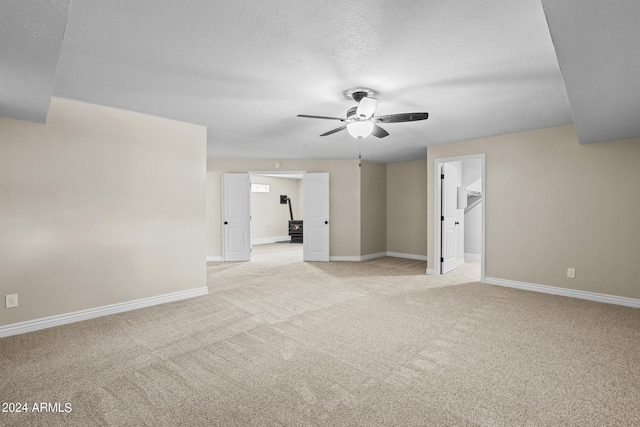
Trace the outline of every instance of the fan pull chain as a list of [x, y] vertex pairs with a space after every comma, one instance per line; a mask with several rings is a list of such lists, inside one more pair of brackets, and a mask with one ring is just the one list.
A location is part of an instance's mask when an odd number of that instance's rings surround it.
[[362, 137], [359, 137], [358, 139], [359, 157], [359, 167], [361, 167], [361, 157], [362, 159], [361, 153], [361, 149], [362, 143], [361, 145]]

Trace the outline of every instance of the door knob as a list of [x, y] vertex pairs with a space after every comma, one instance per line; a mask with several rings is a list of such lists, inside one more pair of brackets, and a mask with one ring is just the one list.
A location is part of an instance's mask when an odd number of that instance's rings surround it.
[[227, 225], [229, 223], [226, 221], [224, 221], [224, 225]]
[[328, 221], [325, 221], [325, 224], [328, 224]]
[[457, 221], [455, 221], [455, 225], [459, 225], [459, 222]]

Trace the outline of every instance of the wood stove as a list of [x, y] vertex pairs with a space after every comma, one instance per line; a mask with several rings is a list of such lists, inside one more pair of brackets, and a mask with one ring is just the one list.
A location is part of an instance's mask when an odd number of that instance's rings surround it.
[[303, 243], [303, 220], [289, 220], [289, 235], [291, 239], [291, 243]]
[[290, 215], [290, 220], [288, 223], [288, 229], [291, 243], [303, 243], [303, 220], [293, 220], [293, 214], [291, 205], [291, 201], [289, 197], [285, 195], [280, 195], [280, 204], [288, 204]]

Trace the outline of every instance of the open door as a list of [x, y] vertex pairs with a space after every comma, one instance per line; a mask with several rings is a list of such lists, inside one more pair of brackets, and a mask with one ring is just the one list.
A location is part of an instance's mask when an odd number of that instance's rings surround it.
[[249, 174], [223, 174], [223, 253], [224, 261], [249, 261], [251, 254], [250, 225], [250, 179]]
[[329, 261], [329, 173], [305, 173], [303, 180], [303, 213], [304, 222], [303, 229], [303, 257], [304, 261]]
[[457, 200], [457, 168], [445, 162], [442, 166], [441, 177], [441, 199], [442, 207], [441, 211], [442, 215], [441, 235], [441, 273], [444, 274], [455, 269], [457, 265], [456, 258], [456, 230]]

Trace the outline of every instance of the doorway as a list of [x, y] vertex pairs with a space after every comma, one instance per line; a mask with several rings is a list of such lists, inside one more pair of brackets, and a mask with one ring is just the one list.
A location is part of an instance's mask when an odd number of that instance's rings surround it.
[[433, 267], [427, 270], [428, 274], [445, 274], [464, 264], [468, 266], [479, 263], [480, 281], [484, 282], [485, 276], [485, 219], [486, 199], [485, 176], [485, 154], [435, 159], [433, 183], [430, 189], [434, 195], [433, 216], [434, 214]]
[[250, 172], [251, 192], [250, 208], [251, 216], [251, 261], [262, 260], [267, 253], [275, 257], [281, 256], [284, 258], [302, 261], [303, 257], [302, 234], [303, 216], [303, 173], [258, 173]]
[[[329, 261], [329, 173], [251, 171], [245, 174], [222, 174], [223, 204], [222, 210], [223, 218], [222, 247], [223, 261], [251, 261], [252, 245], [273, 244], [283, 244], [278, 242], [295, 245], [300, 243], [290, 243], [292, 235], [297, 241], [302, 236], [301, 255], [303, 261]], [[292, 222], [298, 229], [292, 233], [290, 229]], [[301, 227], [303, 234], [298, 235]]]

